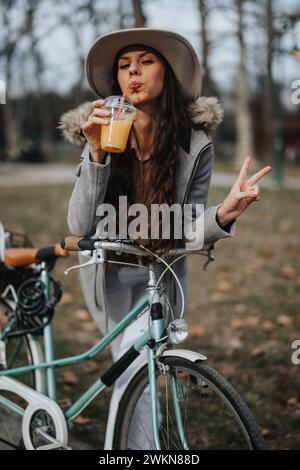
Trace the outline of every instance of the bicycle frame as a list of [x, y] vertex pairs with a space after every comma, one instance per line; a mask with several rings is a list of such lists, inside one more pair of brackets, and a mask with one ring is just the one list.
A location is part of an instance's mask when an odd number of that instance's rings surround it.
[[[160, 302], [160, 287], [155, 288], [156, 281], [154, 271], [150, 271], [150, 279], [147, 289], [147, 293], [119, 323], [95, 345], [87, 351], [81, 354], [60, 359], [54, 359], [54, 342], [51, 321], [44, 329], [44, 340], [45, 362], [37, 364], [15, 368], [0, 370], [0, 386], [2, 377], [13, 377], [39, 369], [46, 369], [47, 389], [47, 396], [56, 401], [56, 387], [55, 368], [77, 364], [94, 357], [113, 341], [133, 321], [154, 303]], [[63, 411], [66, 421], [70, 422], [87, 407], [90, 402], [108, 386], [112, 385], [115, 381], [134, 360], [143, 348], [147, 348], [148, 371], [151, 396], [153, 426], [156, 449], [160, 449], [159, 429], [156, 386], [155, 361], [153, 346], [161, 339], [164, 328], [164, 317], [154, 320], [150, 318], [150, 329], [144, 332], [131, 348], [74, 402], [67, 410]], [[0, 403], [19, 415], [24, 415], [25, 411], [16, 404], [0, 395]], [[184, 435], [184, 430], [179, 408], [175, 406], [176, 420], [181, 430], [182, 442], [187, 449]], [[47, 293], [49, 296], [49, 272], [44, 268], [41, 273], [40, 278], [45, 284]], [[174, 405], [177, 398], [176, 387], [172, 386]]]

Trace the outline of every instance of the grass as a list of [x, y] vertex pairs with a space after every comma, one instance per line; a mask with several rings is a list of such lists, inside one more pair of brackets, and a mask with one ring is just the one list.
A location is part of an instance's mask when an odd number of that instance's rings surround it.
[[[254, 413], [272, 449], [300, 449], [300, 367], [292, 364], [291, 360], [293, 340], [300, 339], [300, 281], [299, 238], [300, 228], [299, 209], [300, 193], [295, 191], [264, 191], [260, 203], [254, 203], [238, 221], [235, 238], [218, 241], [215, 247], [215, 259], [206, 272], [202, 270], [204, 259], [196, 257], [188, 257], [190, 294], [187, 317], [192, 332], [184, 347], [193, 348], [207, 356], [210, 365], [223, 372], [243, 395]], [[8, 229], [24, 229], [37, 246], [57, 242], [68, 233], [66, 222], [67, 203], [73, 188], [69, 185], [26, 188], [0, 188], [0, 219]], [[100, 334], [86, 315], [84, 302], [81, 296], [76, 273], [63, 277], [64, 268], [78, 263], [74, 254], [69, 258], [58, 263], [52, 276], [62, 282], [65, 293], [54, 320], [57, 357], [82, 352], [95, 343]], [[110, 394], [105, 392], [84, 413], [86, 424], [77, 424], [72, 431], [73, 439], [82, 441], [87, 448], [102, 448]], [[73, 376], [65, 377], [65, 369], [58, 370], [59, 397], [73, 400], [107, 368], [111, 361], [108, 349], [90, 371], [83, 366], [72, 367], [68, 372], [73, 372]], [[212, 188], [208, 204], [216, 204], [224, 198], [227, 190]]]

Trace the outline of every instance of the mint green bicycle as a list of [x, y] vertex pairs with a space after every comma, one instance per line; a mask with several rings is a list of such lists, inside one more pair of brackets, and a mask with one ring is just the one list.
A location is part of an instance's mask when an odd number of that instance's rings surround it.
[[[186, 339], [188, 333], [186, 323], [182, 317], [184, 309], [184, 297], [180, 317], [166, 324], [161, 299], [161, 280], [167, 270], [176, 276], [171, 267], [177, 260], [189, 254], [199, 254], [208, 257], [206, 264], [213, 259], [212, 246], [195, 252], [180, 248], [173, 253], [173, 261], [168, 263], [162, 257], [154, 261], [147, 251], [128, 240], [113, 241], [67, 237], [62, 243], [62, 251], [54, 247], [38, 250], [24, 261], [24, 253], [8, 253], [7, 260], [11, 270], [21, 265], [28, 270], [28, 278], [20, 284], [17, 290], [10, 284], [0, 296], [0, 304], [5, 309], [6, 323], [1, 332], [0, 407], [0, 442], [12, 449], [70, 449], [68, 442], [68, 431], [74, 418], [86, 408], [93, 399], [116, 381], [142, 351], [146, 350], [147, 355], [144, 363], [138, 367], [124, 386], [115, 418], [115, 423], [111, 441], [106, 448], [126, 450], [140, 448], [129, 440], [136, 407], [146, 389], [150, 391], [151, 431], [141, 428], [144, 445], [139, 447], [145, 449], [265, 449], [265, 443], [254, 417], [239, 394], [222, 375], [206, 364], [206, 357], [200, 353], [174, 347]], [[55, 359], [53, 345], [54, 341], [51, 324], [56, 304], [60, 298], [62, 286], [51, 278], [50, 272], [58, 256], [66, 256], [66, 250], [80, 250], [91, 258], [85, 264], [69, 268], [66, 272], [94, 264], [112, 262], [107, 260], [106, 253], [110, 251], [134, 254], [145, 261], [138, 266], [148, 271], [149, 277], [144, 296], [113, 329], [90, 349], [83, 354]], [[56, 400], [55, 368], [76, 364], [90, 359], [99, 354], [130, 324], [145, 313], [149, 315], [149, 327], [126, 353], [106, 371], [67, 409], [61, 409]], [[156, 262], [164, 263], [165, 269], [157, 280]], [[11, 425], [10, 414], [17, 415], [17, 425]], [[22, 378], [25, 373], [28, 381]]]

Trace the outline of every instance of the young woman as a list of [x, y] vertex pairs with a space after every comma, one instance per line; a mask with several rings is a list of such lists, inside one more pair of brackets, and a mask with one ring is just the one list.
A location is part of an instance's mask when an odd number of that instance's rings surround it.
[[[89, 83], [98, 96], [121, 95], [129, 83], [135, 86], [128, 89], [127, 97], [138, 110], [125, 152], [121, 154], [108, 155], [100, 148], [100, 126], [108, 123], [109, 114], [101, 98], [63, 116], [62, 127], [69, 140], [83, 142], [85, 146], [77, 173], [77, 180], [69, 203], [68, 218], [69, 229], [73, 235], [96, 237], [97, 225], [99, 218], [96, 214], [98, 206], [104, 202], [110, 202], [117, 208], [119, 195], [127, 195], [129, 204], [139, 202], [150, 208], [152, 204], [195, 203], [206, 205], [213, 161], [213, 143], [207, 131], [221, 121], [222, 111], [215, 98], [200, 98], [201, 82], [200, 65], [193, 47], [185, 38], [173, 32], [148, 29], [130, 29], [106, 34], [97, 39], [89, 51], [86, 62], [86, 72]], [[147, 275], [143, 269], [127, 267], [113, 270], [113, 264], [82, 269], [80, 279], [86, 302], [99, 328], [104, 333], [115, 325], [144, 294]], [[221, 238], [232, 237], [235, 231], [236, 220], [251, 203], [260, 199], [257, 182], [270, 171], [272, 167], [267, 166], [247, 180], [247, 172], [252, 158], [247, 157], [231, 190], [222, 203], [204, 210], [204, 243], [212, 243]], [[135, 425], [132, 429], [130, 448], [148, 449], [152, 447], [151, 416], [147, 389], [135, 413]], [[145, 358], [141, 355], [116, 382], [111, 402], [105, 445], [107, 449], [111, 448], [114, 419], [122, 385]], [[147, 323], [147, 315], [143, 315], [112, 344], [113, 359], [117, 360], [133, 343]], [[180, 312], [180, 299], [171, 275], [165, 278], [165, 293], [168, 297], [175, 316]], [[167, 250], [176, 244], [171, 235], [169, 240], [147, 240], [143, 242], [154, 251], [160, 248]], [[174, 269], [182, 284], [186, 296], [186, 264], [184, 259], [174, 265]], [[81, 261], [87, 261], [83, 255], [79, 255]]]

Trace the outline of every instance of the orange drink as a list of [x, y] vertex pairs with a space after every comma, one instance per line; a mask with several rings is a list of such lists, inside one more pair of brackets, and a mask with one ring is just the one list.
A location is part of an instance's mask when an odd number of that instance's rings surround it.
[[101, 146], [102, 150], [112, 153], [121, 153], [125, 150], [133, 120], [136, 113], [136, 110], [132, 104], [132, 103], [127, 100], [122, 100], [122, 96], [111, 96], [105, 99], [105, 108], [109, 110], [111, 114], [111, 116], [108, 124], [101, 125]]

